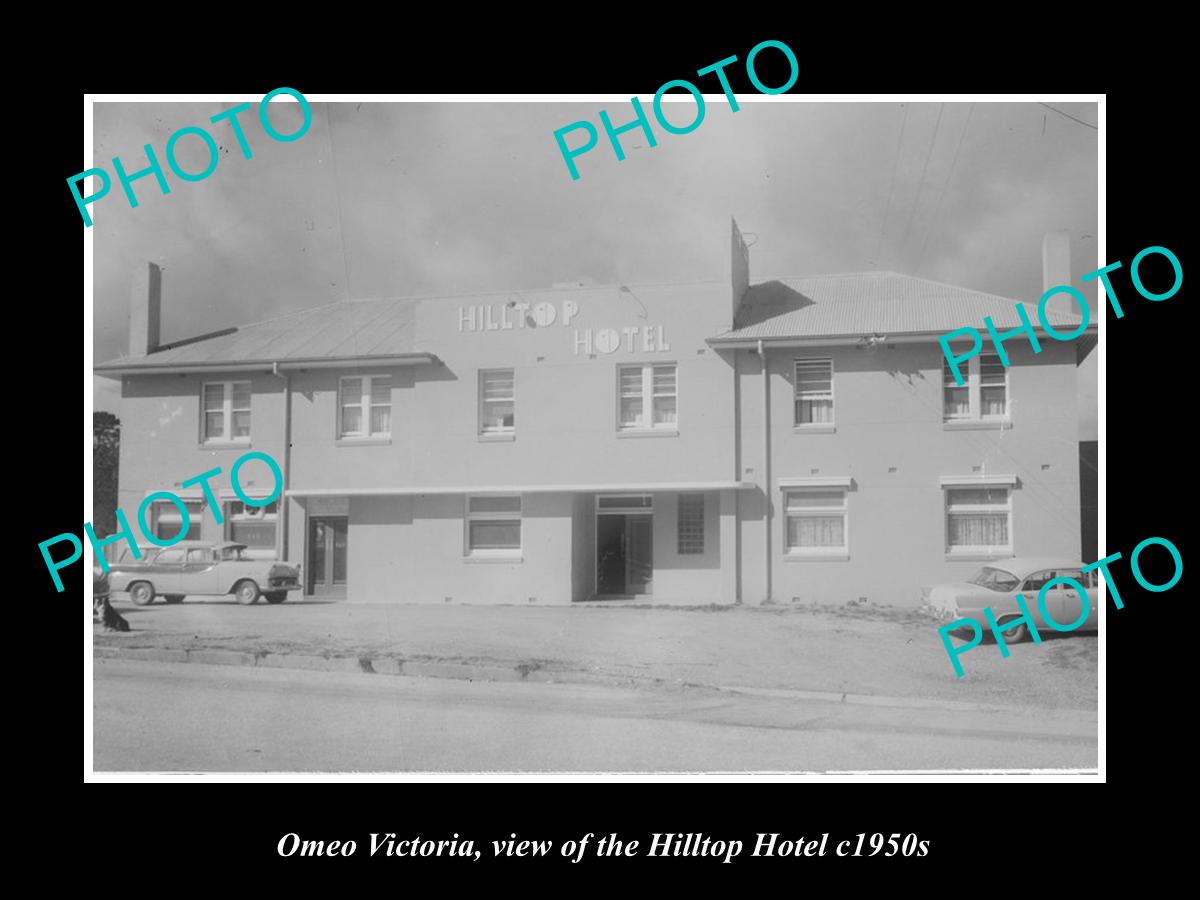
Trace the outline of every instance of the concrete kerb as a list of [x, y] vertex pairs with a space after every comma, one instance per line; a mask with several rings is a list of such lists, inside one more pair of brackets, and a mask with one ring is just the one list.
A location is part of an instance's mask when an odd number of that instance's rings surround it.
[[462, 663], [363, 656], [325, 656], [298, 654], [256, 653], [206, 648], [177, 649], [98, 646], [93, 648], [94, 658], [172, 663], [184, 663], [325, 671], [478, 681], [578, 684], [602, 684], [624, 687], [647, 685], [669, 688], [699, 689], [752, 696], [885, 707], [1007, 712], [1022, 708], [971, 702], [818, 691], [716, 685], [580, 671], [547, 669], [534, 662], [509, 665]]

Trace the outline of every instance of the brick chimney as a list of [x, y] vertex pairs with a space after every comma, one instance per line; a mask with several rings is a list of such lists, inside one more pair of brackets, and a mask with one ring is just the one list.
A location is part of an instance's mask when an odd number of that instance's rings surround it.
[[748, 248], [735, 220], [731, 217], [731, 236], [730, 259], [728, 272], [731, 284], [731, 312], [730, 327], [736, 327], [737, 315], [740, 305], [749, 286], [749, 259]]
[[158, 350], [160, 342], [161, 298], [161, 268], [152, 262], [134, 272], [129, 319], [129, 356], [146, 356]]
[[[1043, 293], [1051, 288], [1065, 285], [1079, 288], [1079, 284], [1073, 284], [1071, 279], [1070, 244], [1069, 234], [1065, 231], [1046, 232], [1043, 242]], [[1078, 305], [1069, 294], [1059, 294], [1047, 301], [1046, 312], [1078, 317], [1081, 315]]]

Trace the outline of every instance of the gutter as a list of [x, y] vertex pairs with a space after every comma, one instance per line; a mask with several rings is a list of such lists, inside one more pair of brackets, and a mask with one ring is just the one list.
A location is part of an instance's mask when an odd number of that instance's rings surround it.
[[290, 359], [285, 362], [261, 359], [232, 362], [157, 363], [153, 361], [153, 355], [133, 361], [117, 360], [93, 368], [94, 374], [101, 377], [117, 378], [126, 375], [191, 374], [234, 372], [269, 371], [276, 375], [281, 371], [353, 367], [360, 368], [410, 366], [440, 363], [436, 355], [428, 353], [414, 353], [389, 356], [372, 357], [314, 358]]
[[288, 487], [290, 483], [291, 441], [291, 399], [290, 376], [281, 373], [279, 362], [274, 362], [270, 373], [282, 379], [284, 396], [284, 421], [283, 438], [284, 456], [282, 468], [283, 488], [278, 505], [279, 511], [276, 544], [277, 561], [282, 562], [287, 561], [288, 547]]
[[[764, 343], [777, 347], [834, 346], [853, 346], [859, 344], [865, 336], [862, 331], [851, 334], [798, 336], [792, 335], [757, 337], [729, 337], [720, 335], [705, 339], [709, 346], [719, 350], [755, 349]], [[927, 343], [951, 332], [945, 331], [923, 331], [919, 332], [884, 333], [885, 343]], [[1096, 335], [1098, 330], [1093, 322], [1077, 340]], [[1055, 340], [1038, 325], [1034, 325], [1035, 332], [1045, 336], [1047, 341]], [[1059, 327], [1068, 327], [1068, 323], [1059, 323]]]
[[769, 373], [763, 339], [757, 341], [757, 349], [762, 367], [763, 427], [763, 481], [764, 503], [764, 603], [770, 603], [772, 596], [772, 528], [771, 519], [772, 501], [771, 478], [770, 427], [770, 396]]

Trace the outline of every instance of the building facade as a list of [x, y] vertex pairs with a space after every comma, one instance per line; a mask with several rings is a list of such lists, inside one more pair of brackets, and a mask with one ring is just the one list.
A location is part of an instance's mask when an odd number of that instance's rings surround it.
[[[1074, 343], [1010, 341], [1011, 367], [985, 352], [972, 361], [964, 388], [948, 380], [937, 336], [992, 316], [999, 329], [1020, 324], [1012, 300], [890, 273], [750, 282], [747, 250], [733, 226], [726, 281], [689, 284], [571, 287], [459, 297], [344, 302], [170, 345], [159, 344], [160, 277], [152, 266], [133, 289], [130, 355], [95, 367], [122, 384], [119, 506], [130, 514], [154, 491], [175, 492], [189, 507], [192, 538], [241, 540], [262, 556], [282, 556], [302, 565], [306, 594], [362, 601], [552, 604], [625, 597], [653, 603], [874, 602], [916, 606], [922, 584], [962, 578], [984, 560], [1028, 553], [1074, 555], [1080, 543], [1076, 367], [1094, 332]], [[259, 509], [240, 502], [227, 481], [216, 487], [217, 510], [183, 480], [218, 466], [225, 472], [247, 450], [266, 452], [282, 466], [286, 489], [280, 501]], [[175, 506], [153, 503], [147, 525], [166, 539], [181, 530]], [[241, 482], [250, 496], [268, 496], [275, 484], [267, 469], [246, 465]], [[1057, 313], [1050, 322], [1067, 330], [1074, 317]]]

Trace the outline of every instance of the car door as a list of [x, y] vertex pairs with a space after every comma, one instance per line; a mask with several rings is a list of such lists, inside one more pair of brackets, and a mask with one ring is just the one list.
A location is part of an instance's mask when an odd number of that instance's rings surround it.
[[[1029, 612], [1036, 624], [1041, 626], [1046, 624], [1041, 612], [1041, 606], [1038, 602], [1038, 598], [1043, 587], [1053, 576], [1053, 570], [1041, 570], [1032, 573], [1025, 578], [1017, 592], [1023, 595]], [[1056, 613], [1052, 605], [1051, 595], [1053, 590], [1047, 593], [1045, 607], [1050, 616], [1055, 617]]]
[[[1089, 606], [1087, 615], [1078, 628], [1083, 629], [1095, 629], [1096, 616], [1094, 591], [1081, 596], [1080, 591], [1068, 583], [1059, 583], [1051, 590], [1047, 606], [1052, 617], [1062, 625], [1070, 625], [1079, 619], [1082, 610], [1080, 605], [1085, 603]], [[1068, 577], [1086, 586], [1085, 577], [1080, 568], [1064, 568], [1055, 571], [1055, 577]]]
[[214, 550], [210, 548], [190, 548], [182, 565], [179, 593], [186, 595], [209, 595], [218, 593], [217, 582], [217, 563]]
[[186, 551], [182, 548], [167, 548], [159, 551], [146, 570], [146, 575], [153, 585], [157, 594], [162, 595], [181, 593], [180, 587]]

